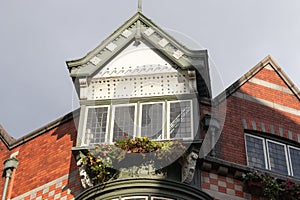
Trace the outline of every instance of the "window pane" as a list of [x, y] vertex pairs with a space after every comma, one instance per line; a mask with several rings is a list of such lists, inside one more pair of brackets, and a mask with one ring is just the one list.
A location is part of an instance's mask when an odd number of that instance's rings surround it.
[[191, 102], [189, 101], [181, 101], [183, 102], [178, 102], [170, 103], [170, 138], [190, 138], [192, 135], [191, 113]]
[[294, 176], [298, 178], [300, 178], [300, 150], [298, 149], [293, 148], [289, 147], [290, 156], [293, 173], [293, 177]]
[[145, 136], [154, 139], [163, 139], [162, 136], [163, 113], [163, 104], [161, 103], [157, 103], [155, 104], [146, 104], [142, 105], [141, 132], [141, 136], [143, 137]]
[[126, 136], [133, 137], [134, 135], [135, 119], [134, 121], [135, 110], [135, 106], [117, 106], [119, 107], [115, 107], [114, 120], [113, 137], [113, 141], [117, 140], [115, 139], [120, 139], [126, 135]]
[[246, 145], [247, 153], [248, 165], [252, 167], [266, 168], [264, 149], [263, 143], [263, 139], [246, 135]]
[[176, 200], [174, 199], [162, 197], [151, 197], [151, 200]]
[[273, 171], [287, 175], [288, 173], [287, 165], [286, 160], [285, 148], [284, 145], [279, 144], [269, 141], [267, 141], [268, 148], [269, 158], [270, 167], [269, 168]]
[[136, 196], [134, 197], [125, 197], [121, 199], [124, 200], [146, 200], [149, 198], [145, 196], [146, 197], [142, 196]]
[[85, 139], [84, 143], [87, 144], [97, 144], [105, 142], [105, 137], [107, 125], [107, 121], [108, 107], [101, 107], [97, 108], [89, 108], [88, 111], [87, 121], [86, 122]]

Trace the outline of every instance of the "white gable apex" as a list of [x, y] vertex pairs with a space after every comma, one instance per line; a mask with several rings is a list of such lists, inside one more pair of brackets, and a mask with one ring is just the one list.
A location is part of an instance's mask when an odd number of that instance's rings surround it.
[[187, 72], [183, 73], [179, 72], [164, 59], [152, 49], [142, 42], [136, 47], [133, 42], [114, 58], [92, 77], [86, 89], [86, 93], [82, 91], [81, 94], [86, 94], [86, 99], [89, 100], [117, 99], [139, 97], [147, 97], [171, 95], [184, 94], [188, 94], [195, 91], [194, 80], [190, 78]]
[[149, 74], [174, 73], [178, 72], [171, 65], [154, 51], [145, 44], [141, 42], [138, 46], [135, 46], [133, 41], [129, 46], [124, 49], [120, 54], [113, 59], [96, 74], [93, 78], [102, 78], [113, 77], [128, 76], [143, 75]]

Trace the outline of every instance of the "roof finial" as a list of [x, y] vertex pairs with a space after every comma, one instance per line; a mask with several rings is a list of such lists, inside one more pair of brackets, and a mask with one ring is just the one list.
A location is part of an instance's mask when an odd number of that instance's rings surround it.
[[142, 0], [138, 0], [138, 12], [142, 12]]

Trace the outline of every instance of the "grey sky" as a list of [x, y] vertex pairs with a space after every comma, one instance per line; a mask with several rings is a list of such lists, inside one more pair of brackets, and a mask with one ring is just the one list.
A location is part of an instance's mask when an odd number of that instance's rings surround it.
[[[48, 123], [78, 107], [78, 102], [73, 101], [73, 86], [66, 66], [65, 61], [81, 58], [94, 48], [135, 13], [137, 9], [137, 0], [109, 0], [105, 1], [93, 0], [86, 1], [72, 0], [47, 0], [43, 1], [33, 0], [19, 1], [0, 1], [0, 67], [1, 71], [0, 86], [1, 93], [0, 100], [0, 122], [12, 137], [18, 138]], [[143, 0], [143, 13], [160, 27], [182, 33], [179, 39], [184, 35], [193, 39], [203, 47], [209, 50], [209, 54], [221, 76], [225, 88], [234, 82], [266, 56], [271, 55], [299, 88], [300, 82], [299, 74], [300, 70], [300, 2], [296, 0], [259, 0], [226, 0], [218, 1], [190, 0], [186, 1], [178, 0]], [[217, 74], [213, 69], [211, 74], [214, 78]], [[218, 94], [220, 90], [219, 86], [214, 93]]]

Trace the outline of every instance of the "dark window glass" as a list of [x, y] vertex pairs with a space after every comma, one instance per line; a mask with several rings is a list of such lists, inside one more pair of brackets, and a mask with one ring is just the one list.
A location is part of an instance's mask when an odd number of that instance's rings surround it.
[[252, 167], [266, 168], [265, 158], [263, 142], [263, 139], [246, 135], [246, 143], [247, 153], [248, 165]]
[[295, 148], [289, 147], [290, 156], [292, 169], [293, 171], [293, 176], [294, 176], [298, 178], [300, 178], [300, 150]]
[[281, 144], [275, 143], [267, 140], [269, 159], [270, 167], [269, 165], [270, 170], [287, 175], [288, 174], [287, 163], [286, 159], [285, 146]]
[[146, 104], [142, 105], [142, 109], [141, 128], [141, 136], [144, 137], [148, 137], [154, 139], [163, 139], [162, 136], [163, 115], [163, 104], [161, 103], [158, 103], [154, 104]]
[[170, 138], [190, 138], [192, 135], [192, 128], [191, 109], [191, 102], [189, 101], [182, 101], [180, 102], [171, 102], [170, 105], [170, 128]]
[[103, 143], [105, 142], [105, 138], [107, 126], [108, 107], [100, 107], [98, 108], [89, 108], [88, 110], [88, 114], [86, 123], [86, 127], [85, 144], [96, 144]]

